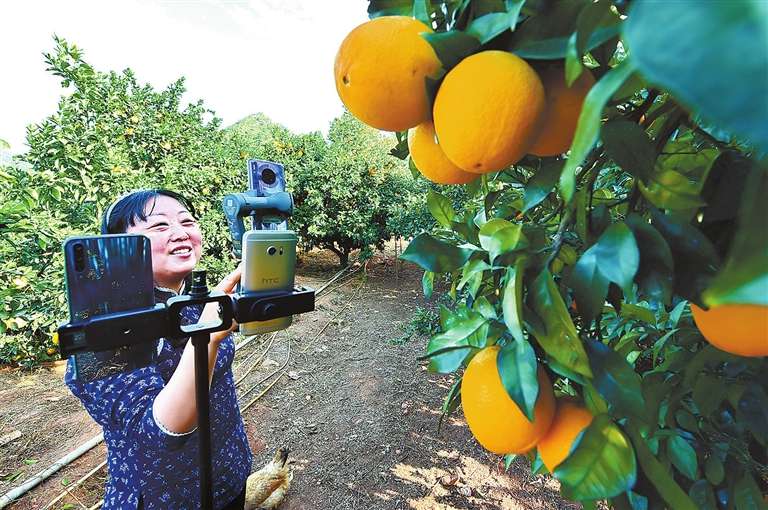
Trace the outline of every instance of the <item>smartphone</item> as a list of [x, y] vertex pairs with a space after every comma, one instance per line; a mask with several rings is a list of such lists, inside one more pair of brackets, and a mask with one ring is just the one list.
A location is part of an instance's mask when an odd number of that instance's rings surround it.
[[[293, 231], [283, 230], [250, 230], [243, 237], [243, 271], [241, 279], [241, 291], [293, 290], [294, 285], [297, 236]], [[292, 322], [292, 317], [288, 316], [265, 321], [257, 321], [240, 324], [240, 330], [241, 334], [250, 335], [271, 332], [287, 328]]]
[[[150, 307], [154, 306], [154, 290], [150, 241], [146, 236], [134, 233], [66, 238], [64, 246], [66, 292], [71, 324], [76, 324], [84, 322], [95, 316]], [[155, 346], [150, 341], [145, 343], [75, 354], [71, 357], [75, 366], [75, 377], [90, 380], [122, 370], [127, 370], [148, 364], [151, 360]]]

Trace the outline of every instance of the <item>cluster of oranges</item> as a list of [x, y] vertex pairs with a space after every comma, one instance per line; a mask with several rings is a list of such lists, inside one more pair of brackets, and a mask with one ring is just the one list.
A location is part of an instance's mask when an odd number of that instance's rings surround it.
[[[430, 44], [420, 36], [432, 30], [420, 21], [399, 15], [370, 20], [351, 31], [341, 45], [335, 61], [335, 81], [340, 98], [352, 114], [373, 128], [390, 131], [409, 130], [408, 143], [413, 163], [425, 177], [439, 184], [465, 184], [485, 173], [498, 171], [516, 163], [525, 155], [552, 156], [564, 153], [571, 145], [584, 98], [595, 82], [587, 70], [568, 88], [562, 66], [533, 67], [516, 55], [502, 51], [481, 51], [462, 60], [446, 74], [431, 106], [425, 84], [427, 78], [437, 79], [442, 73], [442, 64]], [[505, 391], [497, 367], [498, 345], [477, 352], [464, 373], [461, 392], [462, 406], [471, 432], [486, 449], [499, 454], [524, 453], [536, 447], [546, 467], [552, 472], [569, 454], [576, 438], [593, 420], [591, 412], [569, 400], [555, 401], [551, 382], [542, 368], [538, 370], [539, 393], [531, 422]], [[728, 305], [705, 311], [692, 305], [693, 316], [704, 337], [716, 347], [741, 356], [768, 356], [768, 307], [749, 305]]]
[[425, 79], [440, 76], [442, 65], [432, 47], [420, 34], [431, 32], [429, 27], [417, 20], [402, 16], [387, 16], [369, 21], [352, 30], [342, 43], [335, 61], [335, 77], [337, 90], [343, 102], [352, 114], [368, 125], [381, 130], [396, 131], [410, 130], [408, 140], [412, 161], [425, 177], [439, 184], [462, 184], [472, 181], [482, 174], [501, 170], [515, 163], [527, 154], [550, 156], [564, 153], [570, 146], [585, 95], [595, 82], [587, 70], [570, 87], [566, 86], [563, 66], [534, 68], [521, 58], [504, 51], [483, 51], [465, 58], [446, 74], [438, 90], [432, 109], [426, 92]]
[[498, 346], [491, 346], [479, 351], [469, 363], [462, 379], [461, 394], [462, 408], [471, 432], [482, 446], [497, 454], [526, 453], [535, 447], [546, 467], [552, 472], [569, 455], [576, 437], [592, 422], [593, 416], [587, 409], [567, 399], [555, 400], [552, 385], [545, 371], [540, 366], [537, 373], [539, 392], [534, 408], [534, 418], [531, 422], [508, 395], [500, 377], [497, 366]]

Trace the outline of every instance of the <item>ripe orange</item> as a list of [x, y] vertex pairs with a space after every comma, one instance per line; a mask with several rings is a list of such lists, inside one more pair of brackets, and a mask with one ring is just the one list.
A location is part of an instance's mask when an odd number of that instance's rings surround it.
[[524, 60], [508, 52], [491, 50], [478, 53], [464, 59], [447, 74], [438, 91], [433, 109], [435, 129], [442, 148], [448, 158], [465, 171], [483, 174], [503, 169], [516, 162], [526, 154], [537, 132], [539, 121], [545, 105], [544, 88], [537, 74]]
[[337, 91], [342, 101], [352, 114], [366, 124], [375, 128], [390, 131], [399, 131], [411, 128], [430, 118], [429, 104], [425, 84], [425, 77], [435, 76], [442, 65], [431, 46], [418, 34], [432, 31], [429, 27], [417, 20], [403, 16], [389, 16], [373, 19], [353, 29], [342, 42], [335, 60], [334, 73]]
[[730, 353], [742, 356], [753, 357], [768, 356], [768, 306], [744, 304], [729, 304], [713, 307], [706, 311], [691, 303], [691, 309], [695, 323], [706, 340], [717, 348]]
[[461, 387], [461, 400], [464, 414], [472, 434], [483, 447], [496, 454], [524, 453], [533, 448], [548, 429], [554, 415], [555, 405], [552, 386], [545, 372], [540, 367], [538, 371], [539, 395], [534, 408], [534, 421], [530, 422], [514, 401], [509, 396], [503, 386], [497, 367], [498, 345], [482, 349], [470, 362], [464, 374]]
[[561, 399], [557, 404], [557, 410], [550, 429], [537, 445], [538, 452], [547, 469], [552, 473], [561, 462], [566, 459], [577, 436], [592, 422], [593, 416], [589, 411], [573, 402]]
[[478, 174], [466, 172], [452, 163], [445, 155], [437, 140], [432, 121], [427, 121], [410, 130], [408, 136], [408, 144], [412, 160], [416, 167], [424, 177], [437, 184], [464, 184], [479, 178]]
[[538, 156], [552, 156], [562, 154], [570, 148], [576, 129], [583, 102], [585, 97], [595, 82], [594, 77], [586, 68], [570, 87], [566, 86], [564, 68], [560, 66], [549, 66], [540, 70], [539, 75], [543, 83], [546, 97], [546, 106], [543, 114], [539, 132], [528, 152]]

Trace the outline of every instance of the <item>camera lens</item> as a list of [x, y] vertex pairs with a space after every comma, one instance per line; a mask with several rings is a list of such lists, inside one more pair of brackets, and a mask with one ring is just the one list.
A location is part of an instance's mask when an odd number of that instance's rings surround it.
[[261, 178], [264, 183], [268, 185], [272, 185], [277, 181], [277, 177], [274, 171], [270, 168], [265, 168], [261, 174]]
[[277, 250], [274, 246], [270, 246], [267, 250], [267, 252], [270, 256], [275, 254]]
[[83, 245], [79, 243], [74, 245], [74, 263], [76, 271], [83, 271], [85, 267], [85, 250]]

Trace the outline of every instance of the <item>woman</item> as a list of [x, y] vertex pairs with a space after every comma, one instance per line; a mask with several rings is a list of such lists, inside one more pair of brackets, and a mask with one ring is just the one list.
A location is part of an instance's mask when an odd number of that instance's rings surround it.
[[[109, 477], [105, 489], [104, 509], [191, 509], [199, 507], [197, 415], [195, 399], [194, 350], [188, 339], [175, 343], [161, 339], [154, 347], [149, 364], [137, 364], [95, 379], [75, 378], [72, 359], [68, 365], [66, 381], [71, 390], [83, 403], [89, 413], [103, 428], [108, 451]], [[163, 302], [184, 290], [184, 282], [199, 260], [202, 249], [202, 236], [191, 205], [179, 194], [164, 190], [135, 191], [120, 198], [106, 211], [102, 224], [103, 234], [130, 233], [142, 234], [150, 238], [156, 302]], [[243, 509], [246, 480], [250, 472], [252, 458], [237, 400], [231, 367], [235, 348], [229, 331], [211, 333], [208, 352], [211, 411], [211, 429], [214, 509]], [[215, 288], [230, 294], [240, 279], [239, 267]], [[208, 308], [202, 313], [189, 307], [187, 321], [209, 320], [217, 311]]]

